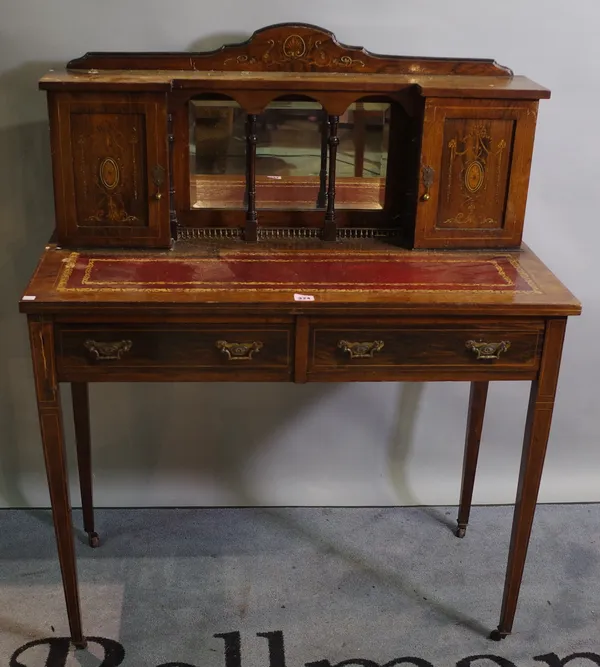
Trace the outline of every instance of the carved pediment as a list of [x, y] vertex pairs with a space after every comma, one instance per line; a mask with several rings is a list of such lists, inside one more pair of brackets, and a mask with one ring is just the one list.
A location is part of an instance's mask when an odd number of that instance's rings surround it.
[[346, 46], [338, 43], [333, 34], [318, 27], [300, 24], [282, 24], [257, 31], [248, 42], [238, 45], [225, 46], [222, 52], [223, 58], [222, 63], [223, 69], [238, 68], [254, 70], [299, 71], [347, 71], [356, 72], [373, 70], [370, 62], [374, 57], [362, 48]]
[[194, 53], [90, 53], [69, 63], [68, 69], [157, 69], [180, 70], [324, 72], [383, 73], [425, 75], [450, 75], [512, 76], [511, 70], [486, 59], [418, 58], [403, 56], [389, 56], [374, 54], [361, 47], [349, 46], [339, 43], [331, 32], [313, 25], [300, 23], [283, 23], [259, 29], [246, 41], [240, 44], [226, 45], [214, 51]]

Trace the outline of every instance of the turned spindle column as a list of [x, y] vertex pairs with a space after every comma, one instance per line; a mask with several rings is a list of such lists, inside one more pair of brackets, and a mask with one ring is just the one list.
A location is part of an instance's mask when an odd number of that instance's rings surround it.
[[325, 218], [324, 239], [330, 241], [336, 241], [335, 204], [335, 194], [337, 147], [339, 143], [339, 139], [337, 135], [339, 119], [339, 116], [332, 115], [328, 117], [328, 124], [329, 130], [328, 134], [329, 154], [328, 184], [327, 197], [327, 206]]
[[247, 242], [257, 242], [257, 222], [256, 199], [256, 151], [257, 139], [256, 130], [257, 114], [248, 114], [246, 124], [246, 176], [247, 208], [244, 237]]
[[324, 110], [322, 120], [320, 124], [321, 134], [320, 170], [319, 173], [319, 191], [317, 199], [317, 209], [326, 208], [327, 204], [327, 159], [329, 130], [327, 114]]

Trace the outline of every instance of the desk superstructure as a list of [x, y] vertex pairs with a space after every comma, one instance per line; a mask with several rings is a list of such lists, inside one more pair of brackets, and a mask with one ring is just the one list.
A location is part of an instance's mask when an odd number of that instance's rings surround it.
[[546, 450], [567, 318], [580, 313], [581, 305], [521, 241], [538, 103], [550, 91], [491, 61], [381, 56], [339, 44], [330, 32], [305, 24], [282, 24], [257, 31], [248, 42], [207, 53], [90, 53], [43, 77], [40, 86], [48, 91], [56, 210], [56, 234], [44, 253], [19, 306], [28, 318], [42, 437], [71, 634], [75, 645], [84, 645], [71, 523], [59, 382], [71, 382], [84, 522], [92, 546], [99, 546], [93, 515], [88, 382], [171, 381], [471, 381], [471, 389], [457, 535], [464, 538], [467, 527], [489, 380], [532, 381], [502, 610], [494, 640], [507, 636], [512, 628]]

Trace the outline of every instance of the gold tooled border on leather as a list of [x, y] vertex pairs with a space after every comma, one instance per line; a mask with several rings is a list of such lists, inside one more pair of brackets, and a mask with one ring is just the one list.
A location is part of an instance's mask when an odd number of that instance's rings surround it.
[[[91, 281], [91, 274], [96, 262], [131, 262], [131, 258], [88, 258], [81, 284], [83, 286], [71, 287], [67, 285], [79, 258], [79, 253], [73, 251], [65, 262], [56, 290], [79, 293], [100, 292], [159, 292], [180, 291], [191, 292], [224, 291], [235, 288], [247, 291], [258, 291], [258, 286], [277, 292], [288, 292], [297, 287], [310, 286], [312, 291], [321, 292], [329, 291], [342, 292], [369, 293], [380, 291], [393, 292], [440, 293], [441, 289], [422, 289], [427, 283], [411, 283], [410, 287], [397, 287], [391, 283], [378, 282], [372, 283], [360, 283], [361, 286], [368, 286], [376, 289], [361, 289], [357, 287], [318, 287], [319, 282], [294, 282], [288, 287], [279, 287], [271, 281], [211, 282], [195, 281], [172, 283], [158, 281], [146, 282], [140, 286], [139, 282], [120, 282], [124, 287], [108, 287], [115, 282]], [[506, 254], [474, 261], [492, 264], [501, 278], [505, 281], [505, 285], [498, 286], [488, 283], [445, 283], [449, 285], [464, 287], [468, 289], [452, 289], [451, 293], [507, 293], [501, 288], [515, 285], [498, 262], [499, 258], [507, 260], [527, 284], [531, 290], [512, 290], [511, 294], [543, 293], [515, 258]], [[344, 256], [311, 257], [311, 262], [354, 262], [369, 254], [369, 261], [389, 262], [391, 253], [369, 252], [358, 251], [354, 257]], [[226, 254], [226, 258], [242, 262], [263, 262], [265, 258], [263, 253], [234, 252]], [[425, 262], [432, 261], [444, 263], [464, 263], [465, 259], [444, 257], [436, 252], [426, 257], [420, 256], [412, 261]], [[298, 252], [281, 259], [269, 253], [269, 262], [291, 262], [298, 261]], [[166, 258], [136, 258], [135, 262], [177, 262], [182, 260]], [[223, 262], [225, 258], [203, 257], [195, 261], [210, 262]], [[249, 254], [257, 254], [256, 258], [246, 256]], [[411, 261], [410, 256], [402, 259]], [[377, 290], [377, 285], [384, 289]], [[242, 255], [236, 259], [235, 254]], [[247, 285], [257, 286], [252, 288]]]

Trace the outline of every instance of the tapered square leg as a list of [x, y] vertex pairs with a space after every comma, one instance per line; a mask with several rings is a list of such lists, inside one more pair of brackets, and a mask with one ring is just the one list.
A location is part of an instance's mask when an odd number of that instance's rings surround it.
[[54, 525], [71, 637], [74, 644], [80, 648], [86, 646], [82, 628], [73, 533], [61, 405], [55, 365], [53, 327], [52, 322], [38, 318], [30, 317], [28, 321], [41, 435], [50, 495]]
[[99, 546], [99, 535], [95, 532], [94, 519], [91, 450], [91, 442], [88, 383], [72, 383], [71, 387], [77, 454], [78, 467], [84, 526], [84, 529], [88, 536], [89, 545], [94, 548]]
[[490, 634], [492, 639], [499, 640], [510, 634], [513, 624], [533, 521], [550, 429], [563, 345], [566, 319], [548, 320], [538, 379], [532, 383], [526, 425], [515, 507], [502, 607], [498, 628]]
[[461, 491], [456, 533], [457, 537], [463, 538], [468, 524], [472, 500], [477, 464], [488, 392], [489, 382], [472, 382], [471, 386], [465, 443]]

